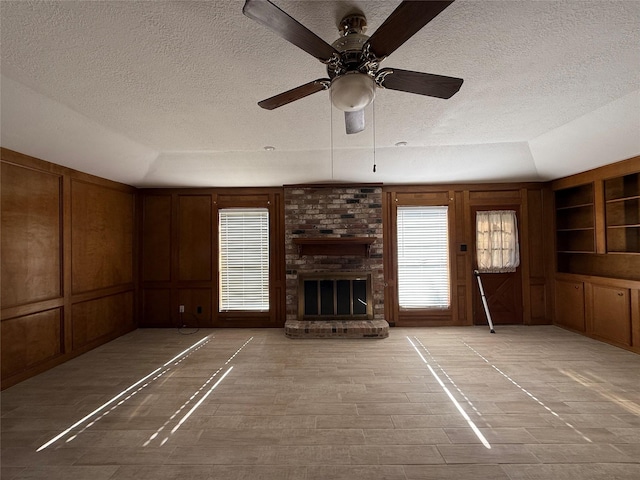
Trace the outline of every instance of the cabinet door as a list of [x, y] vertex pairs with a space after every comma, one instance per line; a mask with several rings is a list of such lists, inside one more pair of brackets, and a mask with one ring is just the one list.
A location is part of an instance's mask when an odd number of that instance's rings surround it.
[[584, 285], [582, 282], [558, 280], [556, 283], [556, 323], [571, 329], [583, 332], [585, 331]]
[[592, 325], [592, 334], [602, 338], [626, 345], [631, 345], [630, 298], [629, 289], [604, 286], [594, 284], [592, 287], [593, 316]]

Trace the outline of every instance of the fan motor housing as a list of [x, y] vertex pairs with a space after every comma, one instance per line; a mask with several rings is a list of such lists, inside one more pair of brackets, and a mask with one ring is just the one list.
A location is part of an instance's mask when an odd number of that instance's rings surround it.
[[354, 52], [360, 53], [364, 45], [369, 38], [368, 36], [363, 34], [357, 33], [352, 33], [340, 38], [334, 42], [333, 42], [332, 46], [342, 54], [344, 59], [344, 54], [350, 52]]
[[[342, 64], [347, 71], [356, 70], [360, 63], [362, 49], [369, 37], [363, 34], [352, 33], [335, 41], [332, 45], [334, 48], [340, 52]], [[335, 69], [330, 65], [327, 69], [328, 73], [331, 79], [335, 74]]]
[[329, 64], [327, 70], [329, 77], [333, 78], [338, 75], [346, 72], [358, 70], [362, 62], [362, 50], [369, 38], [365, 33], [367, 26], [366, 17], [360, 13], [354, 13], [344, 17], [340, 23], [338, 28], [342, 36], [331, 44], [341, 55], [341, 60], [340, 65], [343, 69], [336, 69], [336, 66]]

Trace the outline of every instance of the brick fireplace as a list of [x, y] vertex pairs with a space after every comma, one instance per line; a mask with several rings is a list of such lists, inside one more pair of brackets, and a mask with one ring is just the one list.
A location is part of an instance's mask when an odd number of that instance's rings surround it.
[[[344, 186], [336, 184], [285, 186], [286, 291], [286, 317], [285, 332], [291, 338], [319, 337], [382, 338], [388, 336], [388, 324], [384, 319], [384, 293], [382, 209], [382, 188], [376, 185]], [[359, 279], [366, 279], [365, 293]], [[305, 302], [310, 310], [305, 314]], [[364, 313], [360, 306], [364, 302]]]

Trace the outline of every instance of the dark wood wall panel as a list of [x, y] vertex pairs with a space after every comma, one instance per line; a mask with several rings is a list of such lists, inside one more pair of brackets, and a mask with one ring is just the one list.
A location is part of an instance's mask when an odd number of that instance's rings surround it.
[[2, 277], [0, 302], [3, 308], [54, 298], [61, 296], [62, 267], [61, 256], [62, 221], [61, 200], [61, 176], [36, 170], [13, 164], [3, 163], [1, 172], [2, 182], [1, 222]]
[[534, 325], [551, 323], [553, 306], [549, 303], [552, 297], [549, 293], [549, 289], [553, 290], [553, 284], [547, 279], [551, 277], [552, 271], [553, 257], [548, 251], [549, 227], [552, 222], [545, 208], [545, 190], [526, 190], [526, 205], [528, 213], [524, 220], [526, 220], [526, 236], [522, 239], [527, 248], [529, 262], [527, 264], [527, 274], [524, 279], [529, 285], [525, 287], [530, 293], [525, 306], [525, 322]]
[[209, 281], [212, 277], [211, 265], [212, 257], [212, 202], [211, 195], [180, 195], [178, 199], [178, 280], [183, 281]]
[[457, 279], [459, 283], [464, 284], [464, 280], [466, 276], [467, 272], [466, 273], [467, 268], [466, 255], [461, 255], [463, 254], [456, 253], [455, 258], [457, 265]]
[[201, 288], [184, 288], [178, 290], [178, 297], [180, 305], [188, 306], [189, 308], [185, 308], [185, 312], [182, 316], [180, 324], [192, 327], [209, 327], [213, 326], [212, 321], [212, 304], [211, 289]]
[[172, 310], [173, 303], [171, 297], [171, 288], [147, 288], [142, 291], [142, 314], [140, 324], [141, 327], [174, 327], [179, 325], [172, 323]]
[[530, 296], [531, 324], [549, 324], [549, 318], [547, 315], [547, 288], [546, 284], [530, 284]]
[[2, 389], [6, 388], [63, 362], [135, 328], [134, 313], [136, 249], [135, 189], [5, 149], [1, 149], [2, 159], [2, 228], [0, 232], [2, 251], [1, 339]]
[[103, 338], [110, 338], [119, 333], [130, 330], [135, 327], [133, 316], [133, 292], [129, 291], [120, 294], [108, 296], [74, 304], [72, 308], [72, 326], [73, 348], [78, 350]]
[[532, 277], [544, 278], [546, 273], [545, 269], [546, 265], [544, 252], [545, 246], [545, 235], [546, 235], [544, 219], [543, 198], [542, 191], [538, 190], [530, 190], [527, 192], [528, 198], [528, 214], [527, 218], [528, 226], [528, 233], [527, 238], [529, 249], [529, 272]]
[[636, 351], [640, 353], [640, 288], [635, 289], [630, 289], [630, 302], [631, 324], [631, 341], [633, 346]]
[[467, 294], [467, 290], [466, 286], [458, 286], [457, 291], [457, 300], [459, 308], [458, 309], [458, 324], [463, 325], [469, 324], [468, 323], [466, 304], [466, 300], [468, 296]]
[[271, 326], [278, 325], [281, 319], [286, 319], [286, 257], [284, 243], [285, 236], [284, 207], [285, 200], [283, 191], [276, 191], [269, 194], [266, 205], [271, 207], [270, 212], [270, 216], [275, 216], [276, 221], [271, 222], [270, 234], [272, 242], [271, 250], [270, 281], [271, 296], [269, 304], [273, 306], [270, 315], [270, 320]]
[[503, 185], [498, 188], [492, 188], [488, 185], [487, 188], [477, 188], [469, 191], [469, 195], [470, 203], [478, 205], [489, 204], [489, 205], [498, 204], [520, 203], [521, 195], [520, 189], [505, 189]]
[[1, 372], [2, 378], [24, 372], [31, 368], [61, 355], [63, 351], [62, 336], [62, 318], [61, 309], [55, 309], [2, 321], [0, 331], [2, 354]]
[[[141, 258], [140, 273], [141, 300], [139, 310], [140, 325], [147, 327], [176, 327], [184, 325], [206, 327], [280, 327], [284, 325], [286, 311], [285, 304], [284, 205], [282, 188], [234, 188], [204, 189], [144, 189], [140, 191], [141, 212], [140, 233]], [[269, 209], [271, 243], [270, 248], [270, 312], [218, 312], [217, 243], [217, 217], [219, 208], [242, 208], [263, 207]], [[184, 313], [179, 312], [180, 305], [184, 306]]]
[[579, 253], [570, 253], [562, 255], [563, 270], [580, 275], [587, 275], [634, 280], [639, 280], [640, 264], [640, 255], [636, 254], [591, 254], [587, 255]]
[[583, 281], [572, 281], [556, 280], [555, 290], [556, 294], [561, 297], [561, 301], [556, 303], [556, 308], [555, 317], [558, 323], [567, 328], [581, 332], [586, 332], [585, 317], [585, 294]]
[[171, 195], [149, 195], [142, 198], [142, 229], [146, 233], [142, 239], [142, 278], [148, 281], [170, 281], [171, 267]]
[[135, 194], [73, 179], [71, 188], [72, 246], [72, 289], [74, 294], [133, 282], [133, 243]]

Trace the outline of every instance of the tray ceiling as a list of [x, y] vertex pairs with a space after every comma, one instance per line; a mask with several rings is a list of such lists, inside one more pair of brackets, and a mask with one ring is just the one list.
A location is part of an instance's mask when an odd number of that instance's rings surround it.
[[[242, 1], [77, 1], [1, 1], [2, 143], [4, 147], [135, 186], [263, 186], [326, 181], [410, 183], [533, 181], [557, 178], [640, 154], [640, 1], [457, 1], [384, 61], [382, 65], [464, 78], [462, 89], [448, 101], [388, 90], [378, 90], [375, 103], [366, 110], [367, 129], [357, 135], [345, 135], [343, 113], [332, 108], [326, 91], [269, 112], [258, 107], [256, 102], [325, 75], [324, 64], [242, 15]], [[370, 35], [395, 8], [397, 1], [273, 1], [330, 44], [338, 37], [337, 24], [345, 14], [358, 9], [367, 16]]]

